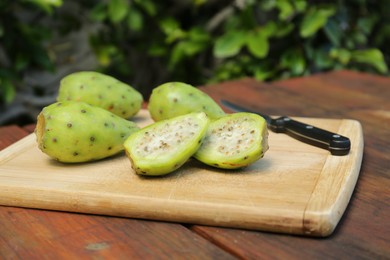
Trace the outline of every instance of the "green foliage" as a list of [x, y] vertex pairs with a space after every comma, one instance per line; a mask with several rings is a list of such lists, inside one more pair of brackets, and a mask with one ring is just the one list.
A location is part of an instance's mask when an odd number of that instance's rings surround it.
[[[123, 0], [100, 1], [92, 0], [80, 1], [88, 17], [71, 16], [73, 20], [87, 20], [98, 27], [90, 37], [90, 43], [99, 62], [99, 70], [139, 84], [138, 88], [145, 89], [144, 94], [163, 81], [174, 80], [184, 81], [196, 85], [244, 77], [254, 77], [259, 80], [271, 80], [306, 75], [317, 72], [344, 68], [389, 75], [390, 49], [388, 43], [390, 39], [390, 7], [387, 0], [382, 0], [374, 2], [365, 0], [355, 1], [339, 1], [275, 0], [217, 1], [195, 0], [191, 1]], [[15, 94], [14, 86], [26, 69], [33, 67], [51, 71], [55, 69], [48, 49], [45, 44], [51, 37], [54, 29], [37, 23], [23, 23], [23, 19], [17, 15], [20, 9], [47, 17], [52, 20], [63, 19], [57, 12], [64, 3], [60, 0], [35, 0], [13, 1], [8, 0], [0, 2], [0, 49], [9, 56], [6, 64], [2, 64], [0, 52], [0, 90], [4, 101], [10, 102]]]
[[[389, 51], [384, 43], [388, 36], [382, 36], [385, 32], [389, 35], [384, 22], [387, 18], [381, 13], [384, 9], [364, 1], [356, 2], [329, 2], [325, 4], [310, 3], [304, 0], [296, 1], [281, 0], [269, 1], [244, 1], [242, 6], [234, 6], [235, 4], [215, 6], [207, 1], [195, 1], [182, 7], [178, 13], [172, 13], [170, 4], [156, 4], [159, 2], [147, 1], [155, 12], [146, 12], [139, 1], [134, 1], [128, 10], [136, 10], [135, 26], [131, 27], [132, 23], [122, 24], [106, 22], [106, 26], [113, 29], [119, 26], [126, 31], [126, 36], [117, 40], [129, 42], [135, 49], [148, 54], [143, 58], [158, 57], [161, 64], [165, 65], [171, 78], [188, 81], [194, 84], [202, 84], [206, 82], [214, 82], [247, 76], [255, 77], [260, 80], [269, 80], [304, 75], [320, 71], [344, 68], [387, 74], [388, 70], [387, 66]], [[118, 56], [128, 57], [129, 53], [124, 54], [122, 48], [116, 54], [111, 56], [114, 62], [108, 67], [119, 66], [118, 60], [122, 60], [131, 69], [132, 65]], [[113, 37], [98, 37], [110, 39], [110, 43], [97, 43], [111, 49]], [[144, 34], [146, 32], [153, 34], [152, 38]], [[371, 41], [373, 35], [377, 42]]]

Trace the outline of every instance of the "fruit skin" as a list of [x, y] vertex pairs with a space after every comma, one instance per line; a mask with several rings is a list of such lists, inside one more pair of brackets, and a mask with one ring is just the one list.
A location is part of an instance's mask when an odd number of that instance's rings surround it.
[[195, 112], [154, 123], [144, 128], [130, 136], [124, 143], [126, 153], [131, 162], [132, 167], [136, 174], [143, 175], [148, 175], [155, 176], [164, 175], [174, 171], [184, 164], [197, 150], [200, 146], [207, 129], [210, 120], [204, 112]]
[[83, 71], [70, 74], [63, 78], [60, 83], [59, 92], [57, 97], [57, 101], [80, 101], [103, 108], [123, 118], [130, 118], [137, 114], [141, 108], [143, 98], [141, 94], [132, 87], [110, 76], [101, 73], [90, 71]]
[[153, 89], [152, 93], [149, 99], [148, 109], [153, 120], [158, 121], [193, 112], [205, 112], [210, 119], [215, 119], [225, 115], [225, 113], [222, 109], [210, 96], [198, 89], [188, 84], [180, 82], [167, 82]]
[[236, 169], [241, 168], [253, 163], [263, 157], [268, 148], [268, 133], [266, 121], [261, 116], [251, 113], [242, 112], [227, 115], [215, 121], [211, 122], [202, 145], [194, 155], [194, 158], [208, 165], [219, 168], [228, 169]]
[[98, 107], [95, 107], [83, 102], [69, 101], [65, 101], [52, 104], [44, 108], [38, 116], [37, 126], [35, 130], [38, 146], [44, 153], [61, 162], [72, 163], [84, 162], [96, 160], [108, 157], [118, 153], [124, 149], [123, 144], [127, 137], [140, 129], [134, 122], [119, 117], [108, 111]]

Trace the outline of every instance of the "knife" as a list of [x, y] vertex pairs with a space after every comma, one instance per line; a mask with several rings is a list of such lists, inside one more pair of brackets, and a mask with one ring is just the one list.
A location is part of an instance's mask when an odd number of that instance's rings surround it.
[[263, 117], [266, 121], [269, 129], [277, 133], [285, 133], [296, 139], [315, 146], [329, 150], [331, 154], [339, 156], [346, 155], [349, 153], [351, 144], [350, 139], [344, 136], [324, 130], [308, 124], [294, 120], [287, 116], [282, 116], [277, 118], [273, 118], [269, 116], [238, 105], [226, 100], [221, 100], [221, 104], [222, 104], [227, 108], [233, 111], [238, 112], [248, 112], [257, 114]]

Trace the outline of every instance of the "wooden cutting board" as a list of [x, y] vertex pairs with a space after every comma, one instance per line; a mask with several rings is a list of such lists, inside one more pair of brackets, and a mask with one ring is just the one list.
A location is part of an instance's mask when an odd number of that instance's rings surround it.
[[[270, 131], [269, 140], [270, 148], [263, 159], [242, 170], [230, 171], [211, 168], [192, 159], [177, 171], [164, 177], [140, 177], [133, 172], [129, 161], [124, 153], [111, 158], [92, 163], [76, 164], [64, 164], [53, 161], [37, 148], [34, 133], [28, 136], [0, 152], [0, 205], [109, 215], [207, 225], [231, 227], [314, 236], [327, 236], [331, 234], [342, 216], [353, 192], [359, 174], [363, 152], [363, 140], [362, 127], [358, 121], [345, 119], [339, 120], [333, 119], [295, 118], [302, 121], [350, 137], [352, 146], [348, 156], [332, 156], [328, 151], [302, 143], [284, 134], [276, 134]], [[134, 120], [142, 127], [152, 122], [147, 111], [142, 110]]]

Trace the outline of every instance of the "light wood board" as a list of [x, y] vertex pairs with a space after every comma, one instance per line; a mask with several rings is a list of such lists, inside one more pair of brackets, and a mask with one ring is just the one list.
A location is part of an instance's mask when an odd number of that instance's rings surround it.
[[[38, 149], [34, 133], [28, 136], [0, 152], [0, 205], [24, 207], [127, 217], [258, 230], [313, 236], [327, 236], [331, 234], [342, 216], [349, 202], [359, 175], [363, 152], [363, 138], [362, 127], [358, 121], [345, 119], [294, 118], [301, 121], [350, 137], [352, 145], [350, 153], [346, 156], [333, 156], [327, 151], [298, 141], [286, 135], [270, 132], [269, 139], [270, 148], [262, 159], [242, 170], [234, 171], [215, 169], [204, 165], [192, 159], [177, 171], [164, 177], [141, 177], [136, 175], [131, 168], [130, 162], [124, 153], [98, 162], [79, 164], [64, 164], [53, 161]], [[142, 127], [152, 122], [147, 111], [142, 110], [134, 120]]]

